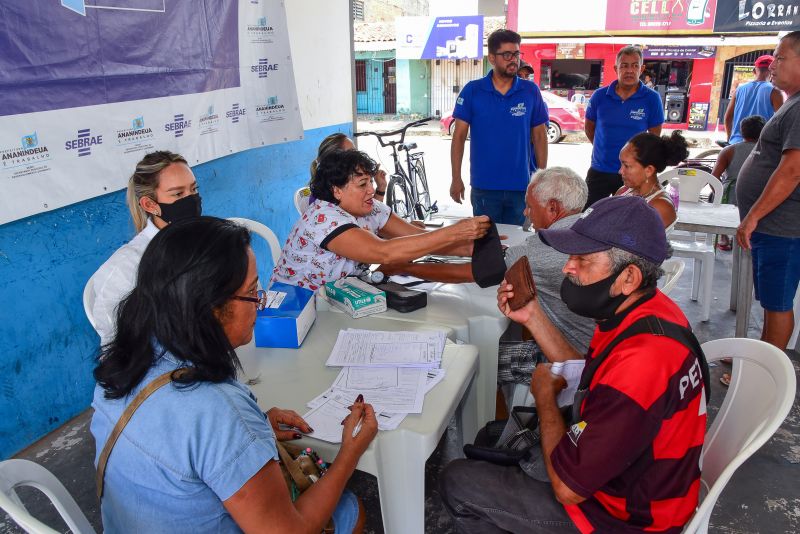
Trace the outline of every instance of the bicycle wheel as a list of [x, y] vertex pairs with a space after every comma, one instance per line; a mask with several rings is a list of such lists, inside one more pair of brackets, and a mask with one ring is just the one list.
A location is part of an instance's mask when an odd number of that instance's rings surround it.
[[413, 171], [416, 190], [417, 188], [417, 201], [414, 208], [422, 208], [415, 210], [424, 212], [416, 214], [419, 219], [424, 220], [431, 211], [432, 202], [428, 185], [425, 169], [424, 160], [421, 154], [415, 160], [413, 166]]
[[385, 200], [386, 205], [395, 213], [400, 217], [406, 219], [410, 218], [412, 212], [410, 200], [406, 183], [405, 178], [399, 175], [393, 175], [390, 179], [387, 188]]
[[720, 147], [715, 149], [711, 149], [701, 152], [698, 155], [688, 159], [707, 159], [716, 158], [721, 151]]

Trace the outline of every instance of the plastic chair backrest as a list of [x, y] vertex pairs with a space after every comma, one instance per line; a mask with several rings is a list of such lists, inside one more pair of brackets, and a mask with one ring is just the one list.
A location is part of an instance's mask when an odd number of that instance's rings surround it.
[[713, 204], [717, 205], [721, 203], [723, 192], [722, 185], [719, 180], [709, 173], [700, 169], [685, 167], [678, 167], [660, 174], [658, 178], [661, 183], [669, 181], [675, 177], [679, 177], [679, 202], [699, 202], [701, 192], [706, 185], [710, 186], [714, 193]]
[[15, 491], [16, 486], [30, 486], [38, 489], [47, 496], [72, 532], [76, 534], [94, 534], [95, 532], [91, 525], [72, 497], [56, 477], [45, 468], [31, 461], [20, 459], [13, 459], [0, 462], [0, 509], [4, 510], [17, 524], [28, 532], [38, 534], [57, 534], [55, 530], [31, 516], [19, 499]]
[[258, 235], [267, 241], [270, 248], [271, 256], [273, 261], [273, 265], [276, 265], [281, 253], [281, 247], [277, 237], [271, 229], [260, 222], [244, 218], [232, 217], [227, 219], [245, 227], [250, 231]]
[[685, 528], [684, 533], [707, 532], [712, 510], [719, 496], [737, 468], [771, 438], [789, 413], [795, 398], [796, 382], [795, 372], [791, 362], [784, 352], [769, 344], [759, 340], [740, 338], [711, 340], [702, 345], [707, 361], [712, 362], [727, 357], [732, 358], [733, 363], [730, 386], [718, 413], [706, 434], [701, 460], [702, 478], [700, 507]]
[[794, 310], [795, 324], [792, 335], [787, 345], [787, 349], [792, 350], [800, 350], [800, 288], [799, 286], [794, 299]]
[[92, 327], [96, 330], [96, 323], [92, 312], [96, 295], [95, 296], [93, 277], [90, 277], [85, 286], [83, 293], [83, 305], [85, 314]]
[[660, 290], [665, 294], [669, 294], [676, 284], [684, 270], [685, 264], [682, 260], [675, 258], [671, 258], [664, 261], [661, 266], [665, 273], [663, 279], [662, 277]]
[[308, 207], [311, 193], [310, 188], [306, 186], [299, 189], [295, 192], [294, 197], [294, 204], [298, 212], [301, 216]]

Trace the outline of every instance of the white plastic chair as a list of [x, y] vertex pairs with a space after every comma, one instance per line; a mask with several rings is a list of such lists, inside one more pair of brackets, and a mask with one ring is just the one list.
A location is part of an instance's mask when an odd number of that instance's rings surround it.
[[94, 534], [95, 532], [75, 501], [56, 477], [45, 468], [31, 461], [20, 459], [13, 459], [0, 462], [0, 508], [8, 514], [18, 525], [29, 533], [40, 534], [57, 534], [57, 531], [31, 516], [16, 494], [15, 488], [22, 486], [30, 486], [38, 489], [47, 496], [72, 532], [76, 534]]
[[[670, 237], [670, 243], [673, 249], [674, 256], [692, 258], [694, 262], [691, 299], [697, 301], [702, 289], [701, 303], [702, 307], [701, 320], [705, 322], [709, 320], [712, 295], [712, 285], [715, 255], [714, 250], [714, 234], [707, 234], [704, 241], [698, 241], [694, 233], [671, 232]], [[712, 175], [700, 169], [688, 168], [676, 168], [662, 174], [659, 179], [662, 183], [676, 177], [679, 179], [679, 202], [700, 202], [700, 192], [709, 184], [715, 193], [713, 202], [716, 206], [721, 202], [722, 194], [722, 183]]]
[[85, 314], [89, 322], [94, 329], [97, 330], [95, 320], [92, 313], [95, 297], [93, 277], [91, 277], [87, 282], [83, 292], [83, 305]]
[[244, 218], [232, 217], [227, 219], [239, 224], [266, 240], [270, 248], [271, 256], [273, 261], [273, 265], [276, 265], [281, 253], [281, 247], [277, 237], [271, 229], [260, 222]]
[[298, 213], [302, 215], [309, 205], [309, 203], [311, 192], [309, 187], [305, 186], [297, 190], [294, 195], [294, 204], [296, 209]]
[[681, 260], [676, 258], [671, 258], [664, 261], [661, 266], [665, 273], [664, 277], [660, 281], [660, 290], [665, 294], [669, 294], [676, 284], [683, 272], [686, 264]]
[[728, 357], [733, 360], [730, 386], [718, 413], [706, 434], [701, 461], [701, 502], [695, 514], [685, 528], [684, 533], [706, 533], [713, 508], [719, 496], [737, 468], [771, 438], [787, 416], [794, 402], [796, 386], [795, 371], [790, 360], [782, 350], [759, 340], [740, 338], [714, 340], [703, 344], [702, 347], [709, 362]]
[[800, 351], [800, 339], [799, 341], [800, 333], [800, 287], [799, 287], [794, 299], [794, 329], [786, 348], [790, 350]]

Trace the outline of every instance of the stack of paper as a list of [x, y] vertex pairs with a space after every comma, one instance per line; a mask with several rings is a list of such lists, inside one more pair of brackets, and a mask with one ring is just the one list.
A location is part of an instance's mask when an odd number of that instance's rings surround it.
[[441, 331], [419, 332], [393, 331], [376, 331], [357, 329], [347, 329], [340, 332], [331, 354], [326, 363], [327, 366], [371, 366], [394, 367], [439, 367], [446, 339], [445, 333]]
[[349, 408], [360, 393], [364, 396], [364, 402], [372, 404], [377, 416], [380, 430], [391, 430], [397, 427], [408, 413], [421, 413], [425, 394], [444, 378], [444, 370], [440, 367], [446, 336], [444, 332], [392, 332], [350, 329], [341, 331], [326, 365], [343, 367], [331, 387], [308, 403], [310, 411], [303, 417], [314, 430], [313, 437], [336, 443], [340, 442], [342, 432], [341, 421], [350, 413]]
[[558, 406], [561, 407], [571, 405], [580, 382], [580, 378], [585, 366], [585, 360], [581, 359], [575, 359], [558, 362], [554, 362], [551, 366], [551, 373], [558, 375], [563, 376], [567, 383], [566, 388], [560, 391], [557, 400]]

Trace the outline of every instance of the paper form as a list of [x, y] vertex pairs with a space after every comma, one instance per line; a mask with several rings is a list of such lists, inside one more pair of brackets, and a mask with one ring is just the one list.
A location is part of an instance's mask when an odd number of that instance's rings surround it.
[[393, 332], [349, 329], [340, 331], [333, 349], [326, 363], [327, 366], [373, 366], [396, 367], [439, 367], [446, 338], [445, 333], [440, 331], [422, 332]]
[[[407, 368], [370, 368], [365, 371], [380, 371], [376, 373], [368, 372], [369, 380], [358, 381], [348, 372], [357, 369], [356, 375], [360, 375], [360, 380], [364, 375], [365, 368], [344, 368], [331, 387], [321, 394], [307, 403], [308, 408], [314, 408], [322, 404], [328, 398], [334, 395], [355, 399], [358, 394], [363, 394], [365, 402], [372, 404], [376, 412], [394, 412], [421, 413], [424, 396], [427, 391], [428, 379], [427, 369]], [[385, 388], [372, 386], [379, 384], [399, 384], [398, 386]], [[340, 386], [346, 384], [347, 388]]]
[[334, 443], [340, 443], [342, 440], [343, 427], [341, 423], [350, 413], [349, 406], [352, 405], [354, 398], [345, 397], [339, 394], [335, 394], [326, 398], [315, 408], [304, 415], [303, 418], [315, 431], [307, 435], [318, 439]]

